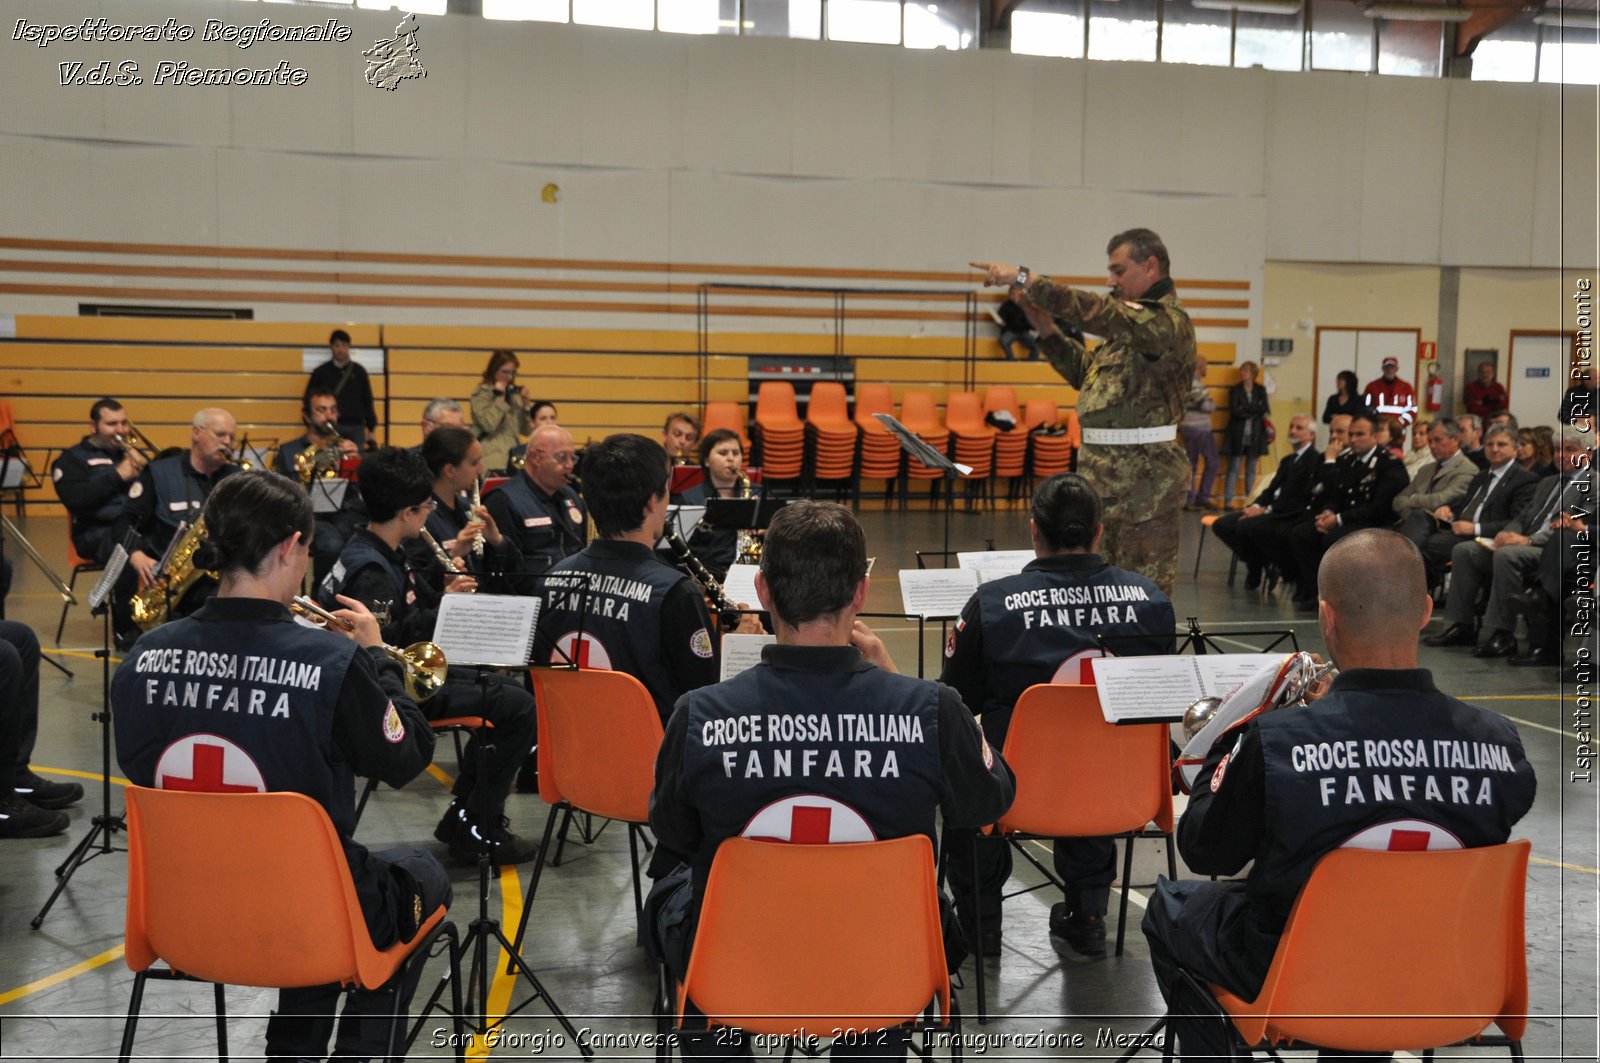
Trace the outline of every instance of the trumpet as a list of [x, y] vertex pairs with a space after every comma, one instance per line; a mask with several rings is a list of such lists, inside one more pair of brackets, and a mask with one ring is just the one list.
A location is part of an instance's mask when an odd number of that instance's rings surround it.
[[[441, 689], [447, 673], [448, 662], [444, 653], [437, 644], [427, 641], [419, 641], [401, 649], [385, 644], [380, 646], [385, 654], [400, 663], [405, 673], [406, 690], [413, 700], [420, 703], [431, 697]], [[296, 595], [290, 606], [291, 611], [321, 627], [337, 627], [347, 631], [355, 629], [353, 622], [329, 612], [309, 597]]]
[[[477, 509], [481, 507], [481, 499], [482, 479], [475, 477], [470, 496], [470, 508], [475, 520]], [[472, 547], [473, 554], [481, 559], [485, 554], [486, 544], [484, 535], [480, 532]]]
[[1273, 710], [1304, 705], [1309, 695], [1325, 677], [1338, 672], [1333, 662], [1318, 665], [1311, 653], [1297, 652], [1286, 655], [1281, 661], [1268, 665], [1225, 697], [1203, 697], [1190, 704], [1185, 711], [1182, 726], [1185, 743], [1174, 767], [1180, 789], [1188, 794], [1210, 752], [1224, 735], [1259, 715]]
[[445, 570], [447, 580], [462, 575], [468, 575], [456, 567], [455, 560], [427, 530], [423, 528], [420, 533], [422, 539]]

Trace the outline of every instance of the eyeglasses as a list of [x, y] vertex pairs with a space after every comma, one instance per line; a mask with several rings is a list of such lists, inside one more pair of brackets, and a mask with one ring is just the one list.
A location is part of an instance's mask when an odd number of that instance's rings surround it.
[[431, 498], [410, 508], [416, 511], [431, 513], [438, 508], [439, 502], [437, 498]]
[[565, 451], [552, 454], [548, 454], [543, 452], [535, 452], [535, 457], [542, 460], [547, 459], [558, 465], [574, 464], [577, 456], [574, 452]]

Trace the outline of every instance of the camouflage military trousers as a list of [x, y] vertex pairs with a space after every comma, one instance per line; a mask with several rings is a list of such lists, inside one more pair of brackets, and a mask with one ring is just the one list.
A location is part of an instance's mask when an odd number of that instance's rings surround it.
[[1099, 553], [1111, 564], [1145, 575], [1156, 582], [1165, 594], [1172, 596], [1178, 560], [1182, 510], [1191, 471], [1182, 445], [1175, 440], [1163, 443], [1121, 446], [1084, 445], [1079, 453], [1077, 469], [1102, 495], [1104, 533]]

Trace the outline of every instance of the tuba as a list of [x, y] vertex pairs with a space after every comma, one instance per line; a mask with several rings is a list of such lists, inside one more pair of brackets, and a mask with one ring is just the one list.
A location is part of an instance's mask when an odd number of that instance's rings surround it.
[[1305, 704], [1308, 695], [1324, 677], [1337, 671], [1332, 663], [1319, 665], [1309, 652], [1294, 652], [1259, 671], [1224, 697], [1204, 697], [1187, 706], [1182, 723], [1185, 743], [1173, 769], [1182, 793], [1189, 793], [1209, 753], [1223, 736], [1265, 712]]
[[[427, 700], [441, 689], [447, 674], [448, 662], [444, 652], [434, 642], [420, 641], [401, 649], [385, 644], [381, 646], [383, 652], [399, 663], [404, 670], [407, 693], [418, 703]], [[354, 626], [351, 622], [324, 609], [313, 600], [304, 596], [295, 596], [290, 607], [292, 612], [323, 628], [332, 626], [352, 631]]]
[[216, 572], [196, 567], [193, 558], [207, 532], [202, 515], [188, 526], [181, 538], [168, 553], [166, 561], [154, 582], [138, 591], [131, 600], [131, 617], [142, 631], [149, 631], [169, 619], [172, 611], [202, 577], [218, 578]]

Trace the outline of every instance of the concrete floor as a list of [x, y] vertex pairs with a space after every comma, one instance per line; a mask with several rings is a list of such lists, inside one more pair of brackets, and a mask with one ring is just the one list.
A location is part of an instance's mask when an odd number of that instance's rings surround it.
[[[36, 769], [53, 778], [78, 778], [91, 789], [62, 838], [0, 842], [0, 1057], [45, 1060], [100, 1058], [115, 1054], [133, 977], [121, 960], [127, 857], [119, 851], [91, 860], [75, 875], [39, 931], [28, 927], [52, 888], [54, 868], [88, 831], [99, 806], [100, 733], [90, 716], [101, 704], [99, 665], [88, 654], [99, 643], [99, 627], [80, 606], [69, 616], [60, 660], [77, 673], [73, 680], [44, 667]], [[1579, 749], [1555, 673], [1475, 660], [1463, 651], [1423, 649], [1423, 661], [1445, 689], [1516, 720], [1541, 783], [1536, 807], [1515, 833], [1534, 842], [1528, 889], [1528, 958], [1532, 1020], [1525, 1042], [1528, 1059], [1596, 1060], [1597, 789], [1594, 784], [1567, 781]], [[1120, 1034], [1145, 1029], [1160, 1004], [1137, 920], [1146, 890], [1165, 860], [1159, 843], [1144, 842], [1136, 850], [1131, 927], [1125, 956], [1087, 959], [1053, 944], [1047, 933], [1049, 890], [1018, 897], [1006, 905], [1004, 955], [988, 967], [991, 1023], [979, 1028], [969, 962], [962, 998], [969, 1058], [1111, 1058], [1115, 1050], [1093, 1047], [1102, 1028]], [[634, 942], [626, 835], [612, 828], [591, 847], [570, 847], [564, 865], [544, 875], [525, 955], [576, 1026], [608, 1034], [650, 1031], [651, 976]], [[1305, 649], [1322, 649], [1314, 620], [1293, 611], [1284, 596], [1265, 599], [1227, 585], [1227, 552], [1208, 542], [1198, 578], [1190, 578], [1200, 526], [1196, 515], [1184, 514], [1177, 618], [1198, 617], [1208, 627], [1294, 627]], [[145, 1059], [216, 1058], [209, 988], [157, 982], [148, 993], [137, 1053]], [[940, 550], [944, 528], [938, 514], [866, 513], [869, 551], [877, 556], [871, 610], [900, 611], [896, 570], [914, 565], [914, 550]], [[430, 773], [401, 791], [380, 790], [361, 823], [361, 839], [372, 846], [408, 842], [440, 849], [430, 832], [446, 800], [446, 782]], [[497, 1058], [576, 1058], [575, 1049], [538, 1003], [507, 1023], [502, 1041], [487, 1052]], [[1014, 511], [952, 516], [952, 549], [1026, 546], [1026, 515]], [[60, 600], [14, 546], [17, 577], [7, 615], [31, 623], [48, 646]], [[228, 993], [230, 1043], [239, 1059], [259, 1058], [271, 993], [233, 987]], [[35, 517], [21, 525], [45, 558], [64, 558], [65, 520]], [[523, 881], [509, 873], [492, 883], [490, 911], [513, 927], [520, 909]], [[902, 671], [917, 667], [917, 638], [914, 624], [879, 622]], [[538, 835], [547, 811], [535, 795], [514, 795], [509, 810], [515, 831]], [[454, 920], [464, 928], [476, 913], [476, 873], [456, 869]], [[1084, 1033], [1086, 1048], [1027, 1047], [1024, 1037]], [[526, 986], [496, 982], [491, 1011], [526, 997]], [[927, 668], [937, 670], [943, 638], [936, 628], [925, 637]], [[425, 1030], [411, 1058], [447, 1056]], [[637, 1058], [648, 1049], [606, 1049], [598, 1058]], [[440, 769], [454, 772], [453, 754], [442, 744]], [[1038, 881], [1019, 861], [1019, 884]], [[112, 810], [121, 812], [121, 794], [113, 787]], [[1465, 1050], [1460, 1056], [1486, 1057], [1488, 1050]]]

